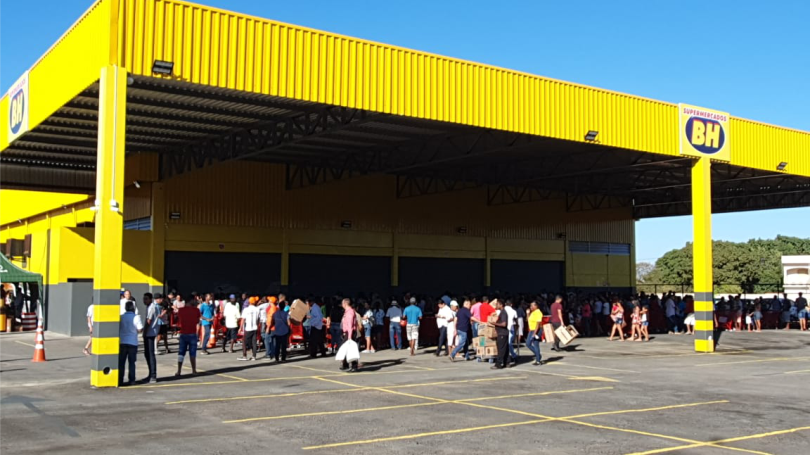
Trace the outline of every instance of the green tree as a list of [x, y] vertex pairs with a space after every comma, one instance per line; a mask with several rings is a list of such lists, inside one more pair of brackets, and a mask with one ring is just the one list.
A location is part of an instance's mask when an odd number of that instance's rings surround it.
[[[761, 293], [780, 292], [782, 277], [781, 256], [786, 255], [797, 255], [810, 254], [810, 239], [782, 236], [778, 236], [774, 239], [753, 239], [743, 243], [720, 241], [713, 241], [713, 270], [716, 293]], [[657, 260], [653, 269], [645, 274], [643, 281], [646, 291], [653, 283], [673, 286], [690, 285], [687, 291], [691, 291], [691, 285], [693, 281], [692, 244], [688, 242], [683, 248], [671, 250]]]

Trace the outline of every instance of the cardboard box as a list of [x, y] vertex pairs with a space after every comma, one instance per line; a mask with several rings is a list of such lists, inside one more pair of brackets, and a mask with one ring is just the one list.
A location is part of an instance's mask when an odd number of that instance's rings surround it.
[[[486, 326], [483, 330], [483, 335], [481, 335], [487, 339], [492, 340], [498, 339], [497, 338], [497, 332], [495, 327], [493, 326]], [[481, 332], [480, 328], [478, 332]]]
[[493, 346], [482, 347], [478, 346], [476, 348], [476, 356], [479, 357], [486, 358], [493, 357], [497, 357], [497, 347]]
[[492, 339], [489, 339], [484, 336], [480, 336], [474, 339], [474, 345], [477, 347], [492, 347], [496, 346], [496, 341]]
[[576, 338], [579, 334], [572, 324], [568, 326], [562, 326], [558, 328], [555, 333], [560, 340], [563, 345], [567, 345]]
[[290, 319], [294, 322], [301, 324], [306, 317], [308, 313], [309, 309], [307, 304], [300, 300], [295, 300], [291, 306], [289, 311]]
[[546, 344], [547, 343], [553, 343], [555, 340], [555, 335], [554, 330], [552, 324], [548, 323], [550, 324], [547, 324], [543, 325], [543, 331]]

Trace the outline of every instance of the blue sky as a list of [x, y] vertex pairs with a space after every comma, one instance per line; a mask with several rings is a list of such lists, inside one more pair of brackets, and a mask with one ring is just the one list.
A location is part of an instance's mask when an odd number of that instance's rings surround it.
[[[527, 72], [673, 102], [682, 102], [723, 110], [737, 116], [810, 131], [810, 91], [806, 85], [810, 79], [810, 26], [810, 1], [784, 0], [777, 2], [735, 0], [656, 2], [637, 0], [550, 1], [546, 0], [501, 2], [413, 0], [398, 2], [359, 1], [349, 2], [289, 2], [201, 0], [205, 4], [310, 27], [519, 70]], [[0, 10], [0, 85], [3, 91], [49, 47], [91, 4], [90, 0], [4, 1]], [[718, 215], [714, 217], [714, 239], [743, 240], [754, 237], [770, 238], [778, 234], [810, 236], [810, 208]], [[691, 238], [690, 217], [644, 220], [637, 224], [637, 259], [653, 260], [670, 249], [682, 246]]]

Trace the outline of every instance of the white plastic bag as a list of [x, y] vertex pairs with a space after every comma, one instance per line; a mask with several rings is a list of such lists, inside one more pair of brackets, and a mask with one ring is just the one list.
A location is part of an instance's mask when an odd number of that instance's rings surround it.
[[336, 361], [342, 362], [344, 359], [348, 362], [358, 361], [360, 358], [359, 348], [356, 342], [352, 340], [347, 340], [342, 344], [335, 357]]

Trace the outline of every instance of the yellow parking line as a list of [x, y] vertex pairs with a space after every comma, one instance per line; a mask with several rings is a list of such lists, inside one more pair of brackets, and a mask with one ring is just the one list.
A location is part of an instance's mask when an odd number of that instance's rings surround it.
[[570, 367], [590, 369], [599, 370], [612, 371], [626, 373], [639, 373], [638, 371], [617, 369], [612, 368], [598, 367], [582, 365], [566, 363], [556, 362], [545, 364], [551, 366], [566, 366]]
[[487, 397], [471, 398], [466, 399], [454, 400], [455, 403], [462, 403], [480, 401], [499, 399], [504, 399], [537, 396], [541, 396], [557, 394], [575, 393], [610, 390], [614, 389], [614, 387], [599, 387], [597, 388], [581, 389], [558, 391], [553, 391], [507, 395]]
[[366, 388], [362, 389], [349, 389], [323, 390], [274, 394], [263, 395], [243, 396], [232, 397], [212, 398], [197, 399], [178, 401], [168, 402], [164, 403], [167, 405], [214, 402], [229, 401], [254, 399], [275, 398], [314, 394], [345, 392], [355, 392], [369, 389]]
[[728, 365], [737, 364], [756, 363], [769, 362], [790, 361], [794, 361], [801, 362], [810, 359], [810, 357], [782, 357], [780, 358], [762, 359], [730, 362], [726, 362], [702, 364], [697, 364], [698, 367], [707, 366]]
[[[318, 372], [330, 374], [336, 374], [335, 370], [330, 370], [320, 369], [308, 367], [297, 365], [288, 365], [295, 368], [296, 368], [308, 370]], [[346, 375], [350, 373], [348, 373], [342, 373], [342, 375]]]
[[[728, 351], [708, 353], [684, 353], [662, 354], [629, 353], [626, 355], [609, 357], [612, 360], [630, 359], [631, 358], [634, 360], [650, 358], [665, 358], [674, 357], [697, 356], [709, 356], [736, 355], [751, 352], [750, 350], [736, 350], [732, 351]], [[578, 355], [577, 358], [587, 358], [601, 360], [606, 360], [608, 357], [601, 356]], [[616, 353], [613, 351], [589, 351], [590, 352], [602, 352], [606, 354]]]
[[23, 341], [15, 340], [15, 342], [20, 344], [35, 348], [35, 345], [24, 342]]
[[[700, 447], [710, 446], [753, 439], [757, 439], [784, 434], [792, 433], [802, 431], [810, 430], [810, 426], [791, 429], [758, 434], [712, 441], [705, 442], [681, 446], [642, 452], [637, 452], [629, 455], [649, 455], [674, 451], [680, 451]], [[730, 448], [725, 446], [719, 446], [725, 448]]]
[[[164, 404], [169, 405], [228, 401], [273, 398], [325, 393], [350, 392], [373, 390], [373, 387], [364, 386], [360, 388], [307, 391], [276, 394], [246, 396], [207, 398], [168, 402]], [[448, 381], [410, 384], [390, 386], [387, 388], [407, 388], [433, 386], [452, 384], [456, 384], [511, 380], [522, 380], [527, 378], [523, 376], [516, 376], [513, 377], [485, 378], [481, 379]]]
[[303, 417], [314, 416], [339, 415], [365, 412], [380, 411], [416, 407], [431, 406], [445, 403], [431, 402], [429, 403], [421, 403], [402, 405], [397, 405], [372, 408], [337, 411], [323, 411], [310, 413], [276, 416], [260, 417], [224, 421], [221, 423], [228, 424], [272, 420]]
[[498, 424], [453, 430], [447, 430], [432, 432], [407, 435], [358, 441], [352, 441], [314, 446], [303, 447], [304, 450], [310, 450], [337, 447], [376, 443], [419, 438], [431, 436], [457, 434], [484, 430], [497, 428], [512, 427], [533, 424], [548, 421], [546, 418], [541, 420], [535, 420], [513, 423]]
[[[248, 381], [248, 379], [243, 378], [225, 374], [219, 373], [211, 373], [218, 376], [236, 380], [244, 382], [244, 381]], [[210, 373], [210, 371], [201, 369], [198, 368], [197, 371], [203, 373]], [[186, 369], [190, 370], [192, 369], [189, 365], [184, 365], [183, 368]]]
[[551, 373], [543, 371], [524, 370], [522, 369], [518, 371], [527, 372], [535, 374], [562, 377], [566, 378], [570, 380], [582, 380], [604, 382], [620, 382], [620, 381], [610, 378], [603, 377], [599, 376], [582, 376], [566, 374]]
[[[600, 429], [635, 434], [643, 436], [654, 437], [682, 442], [702, 444], [702, 442], [683, 438], [660, 434], [621, 428], [607, 426], [589, 423], [566, 419], [561, 419], [563, 421]], [[768, 453], [745, 449], [709, 444], [709, 446], [717, 448], [749, 453], [760, 455], [772, 455]]]
[[716, 404], [724, 404], [730, 402], [727, 400], [719, 400], [715, 401], [691, 403], [676, 405], [672, 405], [650, 408], [610, 411], [600, 412], [561, 417], [560, 420], [569, 419], [580, 419], [590, 417], [592, 417], [619, 414], [638, 413], [659, 411], [692, 407]]
[[568, 379], [571, 380], [582, 380], [587, 381], [608, 382], [621, 382], [619, 381], [614, 379], [602, 377], [600, 376], [592, 376], [588, 377], [572, 377]]
[[[615, 414], [625, 412], [649, 412], [661, 410], [699, 406], [703, 405], [729, 402], [724, 400], [722, 401], [717, 401], [697, 403], [693, 403], [627, 411], [615, 411], [599, 413], [585, 414], [574, 416], [561, 417], [557, 418], [544, 416], [540, 419], [521, 422], [491, 425], [469, 428], [422, 433], [415, 434], [373, 439], [342, 442], [313, 446], [303, 447], [304, 450], [310, 450], [337, 447], [376, 443], [410, 439], [415, 439], [425, 437], [464, 433], [499, 428], [534, 424], [557, 421], [565, 421], [569, 423], [582, 424], [576, 421], [569, 421], [570, 419], [601, 415]], [[501, 408], [508, 412], [516, 412], [513, 410], [508, 410]], [[479, 407], [481, 406], [470, 403], [471, 405]], [[518, 411], [521, 414], [529, 414]]]
[[574, 377], [578, 377], [578, 376], [563, 374], [544, 372], [546, 371], [537, 371], [522, 369], [521, 369], [517, 371], [525, 372], [542, 375], [561, 377], [569, 379]]
[[[602, 388], [559, 391], [552, 391], [513, 395], [474, 398], [459, 400], [440, 400], [424, 403], [368, 408], [338, 411], [318, 412], [278, 416], [258, 417], [235, 420], [230, 420], [221, 422], [226, 424], [256, 421], [273, 420], [313, 416], [348, 414], [416, 407], [428, 406], [446, 404], [472, 404], [469, 402], [520, 397], [552, 395], [553, 394], [576, 393], [612, 389], [612, 387], [602, 387]], [[366, 388], [360, 389], [349, 389], [340, 391], [354, 391], [369, 390]], [[496, 408], [488, 406], [482, 406], [482, 407], [502, 410], [502, 408]], [[681, 441], [684, 442], [694, 442], [692, 441]], [[511, 413], [516, 411], [509, 410]]]
[[[192, 387], [253, 382], [265, 382], [289, 380], [314, 379], [320, 377], [340, 377], [348, 375], [344, 373], [335, 374], [318, 376], [299, 376], [281, 377], [254, 379], [223, 381], [211, 381], [191, 383], [176, 383], [149, 385], [140, 385], [123, 388], [123, 390], [131, 390], [151, 388]], [[414, 373], [416, 372], [399, 370], [397, 371], [368, 372], [360, 372], [351, 374], [351, 376], [384, 375], [382, 374], [397, 374]]]
[[784, 374], [789, 374], [806, 373], [810, 373], [810, 369], [806, 370], [801, 370], [785, 372]]

